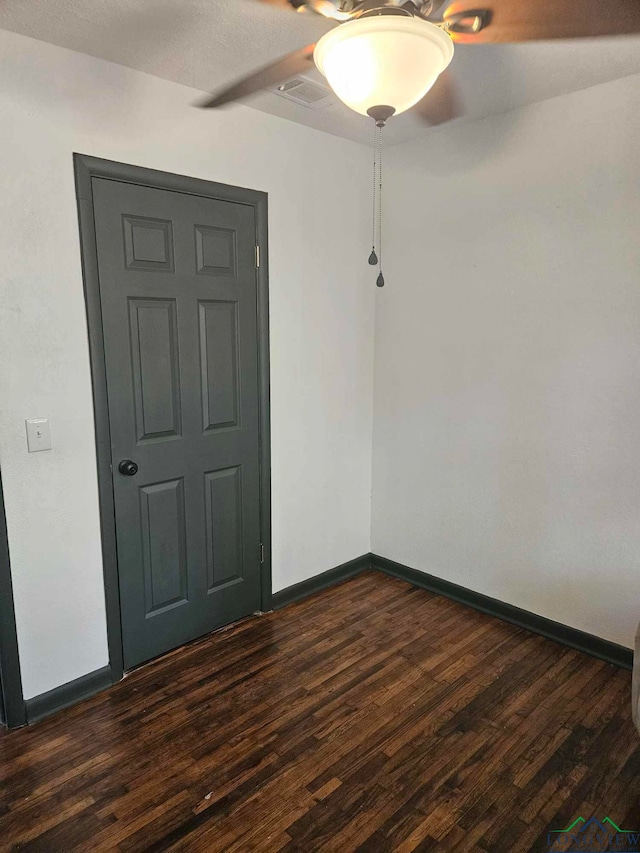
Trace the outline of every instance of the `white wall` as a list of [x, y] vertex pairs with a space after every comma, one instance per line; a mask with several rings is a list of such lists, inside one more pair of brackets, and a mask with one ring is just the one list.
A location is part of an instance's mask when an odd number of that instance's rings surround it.
[[[373, 292], [369, 255], [370, 156], [366, 148], [241, 107], [217, 115], [190, 108], [196, 93], [163, 80], [1, 31], [0, 162], [2, 189], [0, 196], [0, 462], [4, 484], [23, 679], [27, 699], [107, 663], [90, 379], [71, 154], [75, 151], [270, 192], [274, 591], [369, 551], [370, 531], [373, 298], [377, 297], [373, 551], [628, 646], [640, 613], [640, 239], [640, 164], [640, 77], [632, 77], [478, 122], [445, 128], [423, 140], [389, 150], [386, 159], [385, 290]], [[27, 455], [23, 418], [49, 415], [54, 450]]]
[[[368, 552], [370, 519], [373, 290], [366, 259], [369, 249], [369, 158], [360, 146], [242, 107], [214, 115], [191, 108], [196, 92], [131, 70], [1, 31], [2, 73], [0, 80], [0, 255], [2, 259], [0, 329], [0, 454], [10, 543], [18, 633], [25, 696], [29, 698], [105, 665], [107, 658], [90, 378], [72, 162], [73, 151], [267, 191], [270, 207], [273, 546], [274, 591]], [[30, 455], [26, 451], [24, 418], [41, 416], [50, 416], [53, 450]]]
[[376, 553], [630, 647], [640, 610], [640, 76], [634, 76], [480, 121], [444, 128], [424, 141], [398, 146], [387, 156], [386, 197], [393, 216], [386, 215], [385, 287], [376, 306], [375, 390], [372, 549]]

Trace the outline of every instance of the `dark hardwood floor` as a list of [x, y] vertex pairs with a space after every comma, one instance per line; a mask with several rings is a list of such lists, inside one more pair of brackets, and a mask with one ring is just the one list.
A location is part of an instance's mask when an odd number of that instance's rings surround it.
[[241, 851], [480, 851], [510, 853], [547, 850], [547, 830], [567, 827], [576, 817], [609, 817], [624, 829], [640, 829], [640, 740], [630, 721], [630, 673], [381, 574], [367, 573], [279, 612], [247, 620], [177, 651], [141, 669], [110, 690], [34, 726], [0, 736], [0, 849], [40, 851], [110, 850]]

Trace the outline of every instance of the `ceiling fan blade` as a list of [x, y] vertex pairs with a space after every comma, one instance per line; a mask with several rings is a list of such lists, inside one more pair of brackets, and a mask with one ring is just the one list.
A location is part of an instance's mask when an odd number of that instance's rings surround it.
[[267, 66], [239, 81], [230, 87], [216, 94], [197, 104], [200, 108], [215, 108], [240, 99], [268, 87], [273, 86], [308, 69], [309, 63], [313, 58], [315, 45], [309, 45], [299, 50], [294, 52]]
[[302, 12], [310, 11], [322, 16], [339, 21], [343, 21], [347, 20], [351, 17], [351, 13], [343, 13], [338, 10], [338, 3], [334, 0], [261, 0], [259, 1], [277, 7]]
[[444, 72], [438, 78], [435, 84], [425, 96], [412, 110], [430, 125], [438, 125], [456, 118], [462, 114], [459, 97], [451, 74]]
[[[591, 37], [640, 33], [640, 0], [491, 0], [487, 3], [489, 18], [485, 27], [474, 33], [450, 32], [454, 41], [465, 43], [503, 42]], [[482, 0], [455, 0], [445, 11], [444, 20], [460, 17], [460, 13], [469, 12], [472, 16], [476, 9], [483, 5]]]

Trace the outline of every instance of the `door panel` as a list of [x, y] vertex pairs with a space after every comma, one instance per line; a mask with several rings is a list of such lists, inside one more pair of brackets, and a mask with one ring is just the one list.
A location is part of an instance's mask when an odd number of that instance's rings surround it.
[[133, 380], [136, 432], [137, 442], [179, 436], [181, 432], [181, 401], [178, 356], [177, 313], [175, 300], [148, 299], [129, 299], [131, 357]]
[[140, 487], [142, 548], [145, 589], [145, 617], [160, 612], [168, 607], [188, 603], [187, 558], [184, 492], [184, 479]]
[[207, 547], [207, 564], [208, 590], [209, 594], [219, 585], [243, 579], [243, 552], [242, 483], [241, 478], [242, 470], [240, 465], [228, 468], [205, 474], [206, 501]]
[[212, 228], [205, 226], [195, 226], [196, 242], [197, 273], [207, 275], [235, 275], [236, 263], [236, 247], [235, 232], [231, 229]]
[[202, 388], [203, 427], [205, 431], [213, 429], [228, 428], [237, 428], [239, 424], [238, 322], [237, 302], [225, 301], [209, 301], [199, 303], [200, 319], [200, 344]]
[[[125, 667], [133, 666], [260, 608], [259, 412], [257, 346], [257, 308], [254, 207], [100, 178], [92, 178], [110, 425], [122, 627]], [[139, 468], [133, 477], [118, 473], [121, 460], [133, 460]]]

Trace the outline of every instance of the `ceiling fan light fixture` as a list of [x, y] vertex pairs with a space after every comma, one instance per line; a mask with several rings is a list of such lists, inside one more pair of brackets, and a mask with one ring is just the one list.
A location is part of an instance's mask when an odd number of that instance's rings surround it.
[[349, 107], [360, 114], [367, 115], [371, 109], [383, 105], [394, 108], [396, 116], [418, 103], [431, 88], [453, 58], [454, 47], [451, 38], [439, 27], [420, 18], [386, 15], [356, 19], [340, 25], [323, 36], [316, 45], [314, 56], [316, 65], [336, 94]]

